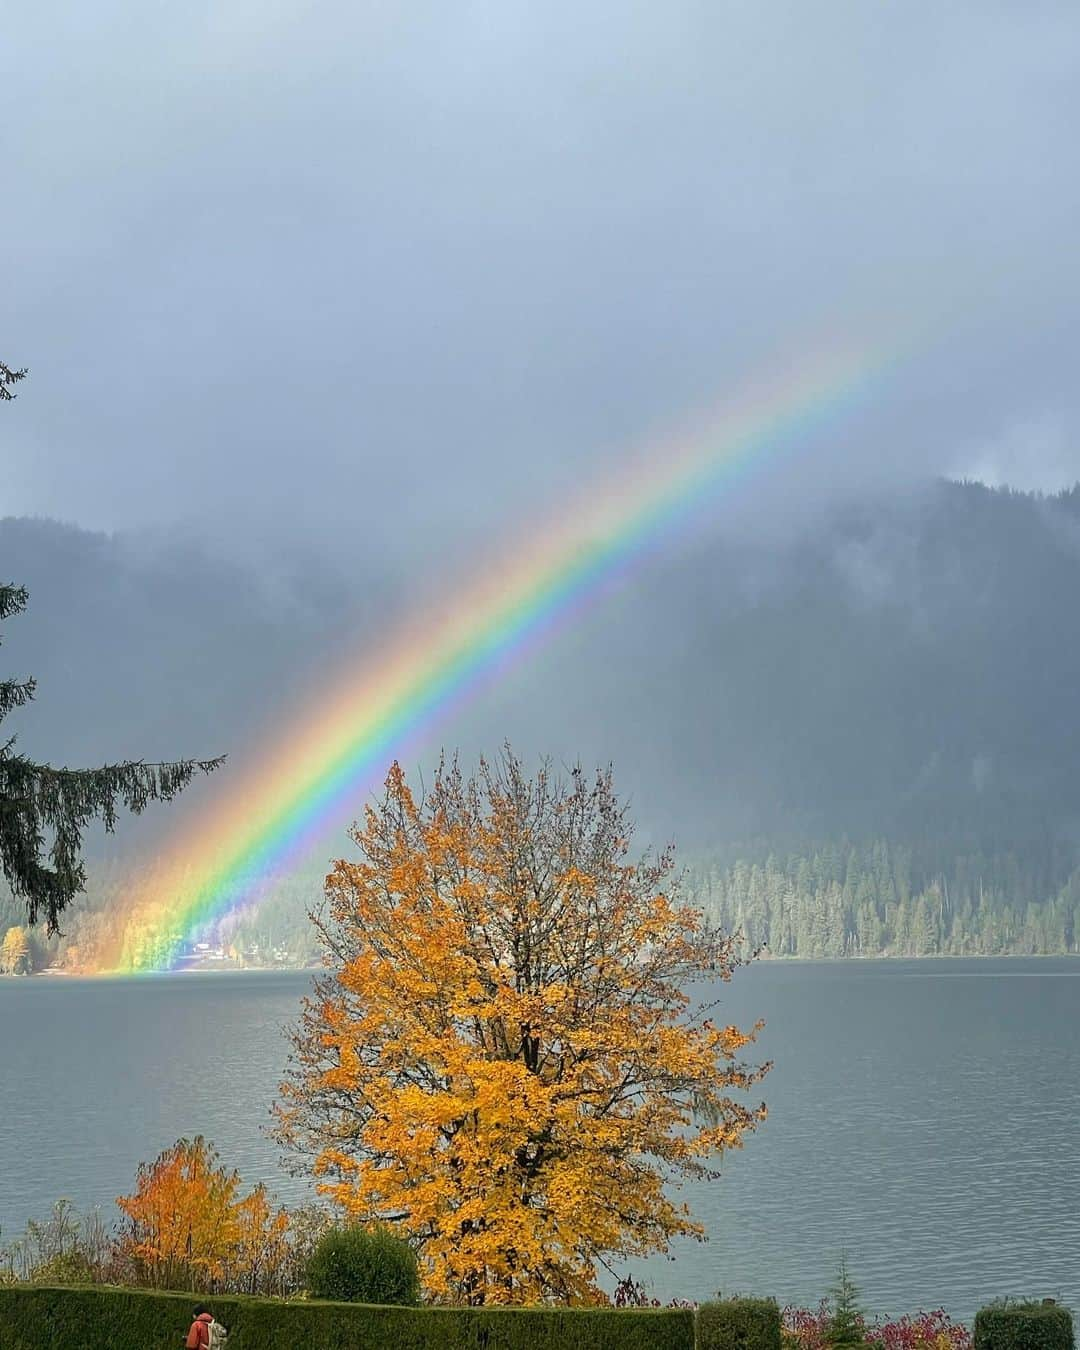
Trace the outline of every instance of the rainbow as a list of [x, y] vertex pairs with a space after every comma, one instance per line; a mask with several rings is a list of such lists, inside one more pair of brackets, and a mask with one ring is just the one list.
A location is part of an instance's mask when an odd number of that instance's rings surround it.
[[614, 481], [607, 479], [565, 516], [530, 534], [526, 544], [481, 571], [473, 584], [452, 593], [442, 610], [415, 615], [376, 655], [344, 670], [331, 686], [251, 768], [238, 775], [224, 769], [225, 792], [175, 840], [165, 867], [146, 887], [145, 902], [159, 940], [128, 945], [115, 964], [128, 972], [173, 967], [192, 936], [261, 897], [268, 877], [282, 876], [334, 827], [357, 814], [358, 798], [381, 780], [391, 761], [578, 612], [606, 586], [643, 561], [671, 530], [754, 467], [805, 442], [812, 433], [869, 395], [891, 363], [876, 355], [829, 350], [753, 387], [679, 436], [670, 436], [633, 458]]

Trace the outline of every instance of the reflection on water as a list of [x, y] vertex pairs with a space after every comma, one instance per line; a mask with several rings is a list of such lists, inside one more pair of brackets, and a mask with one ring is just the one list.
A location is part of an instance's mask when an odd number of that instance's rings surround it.
[[[771, 1118], [741, 1151], [725, 1160], [723, 1180], [684, 1193], [710, 1234], [706, 1244], [682, 1243], [670, 1258], [632, 1264], [660, 1296], [706, 1297], [716, 1291], [773, 1293], [783, 1301], [816, 1302], [845, 1250], [870, 1310], [891, 1313], [938, 1306], [967, 1319], [982, 1302], [1005, 1293], [1048, 1295], [1080, 1307], [1080, 1037], [1080, 965], [1051, 960], [759, 964], [739, 974], [724, 991], [724, 1019], [768, 1022], [757, 1048], [776, 1065], [761, 1089]], [[249, 1183], [264, 1180], [288, 1202], [306, 1196], [306, 1183], [286, 1176], [263, 1130], [288, 1049], [281, 1028], [296, 1015], [307, 977], [278, 974], [161, 976], [129, 981], [0, 980], [3, 1054], [0, 1078], [0, 1223], [7, 1238], [61, 1195], [106, 1208], [131, 1182], [137, 1165], [184, 1135], [204, 1133]]]

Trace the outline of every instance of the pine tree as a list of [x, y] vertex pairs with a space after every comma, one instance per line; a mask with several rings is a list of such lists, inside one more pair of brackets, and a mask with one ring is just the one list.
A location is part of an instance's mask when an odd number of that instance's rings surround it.
[[[91, 821], [100, 820], [108, 831], [113, 830], [119, 806], [139, 814], [151, 800], [169, 801], [199, 772], [211, 772], [224, 758], [157, 763], [129, 761], [87, 770], [74, 770], [37, 763], [14, 751], [13, 738], [0, 743], [0, 866], [14, 895], [25, 901], [27, 917], [31, 925], [44, 916], [49, 934], [58, 931], [59, 916], [85, 885], [85, 871], [81, 858], [82, 834]], [[0, 680], [0, 719], [34, 698], [34, 680]], [[0, 621], [23, 611], [28, 595], [23, 587], [0, 584]], [[12, 388], [27, 372], [12, 369], [0, 362], [0, 402], [14, 399]]]
[[863, 1346], [866, 1342], [865, 1333], [865, 1319], [858, 1305], [859, 1293], [846, 1267], [846, 1258], [841, 1257], [837, 1283], [831, 1291], [832, 1313], [824, 1331], [824, 1342], [826, 1346], [839, 1347]]

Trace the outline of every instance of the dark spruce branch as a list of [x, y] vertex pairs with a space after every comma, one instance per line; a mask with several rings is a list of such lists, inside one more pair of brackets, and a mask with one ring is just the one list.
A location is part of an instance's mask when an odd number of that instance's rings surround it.
[[[169, 801], [199, 772], [211, 772], [224, 758], [157, 763], [130, 761], [83, 770], [39, 764], [14, 751], [14, 737], [0, 746], [0, 865], [14, 895], [25, 901], [29, 923], [44, 919], [49, 933], [58, 931], [59, 916], [85, 885], [85, 872], [81, 857], [83, 833], [94, 819], [112, 832], [120, 807], [138, 814], [152, 801]], [[0, 682], [0, 718], [33, 697], [33, 680]], [[26, 605], [26, 592], [21, 588], [0, 585], [0, 618], [16, 613]]]
[[13, 387], [27, 375], [27, 369], [12, 369], [0, 360], [0, 401], [11, 401], [16, 397]]
[[[152, 801], [169, 801], [199, 773], [208, 773], [220, 765], [224, 757], [163, 763], [128, 761], [83, 771], [40, 764], [15, 751], [14, 737], [0, 743], [0, 866], [14, 896], [25, 902], [29, 923], [44, 919], [49, 933], [58, 932], [59, 917], [84, 886], [86, 875], [81, 857], [83, 834], [88, 825], [96, 819], [112, 832], [120, 807], [138, 814]], [[35, 684], [32, 679], [0, 681], [0, 718], [34, 698]], [[28, 597], [24, 587], [0, 584], [0, 621], [24, 610]], [[10, 388], [26, 374], [0, 363], [0, 396], [8, 400], [14, 397]]]

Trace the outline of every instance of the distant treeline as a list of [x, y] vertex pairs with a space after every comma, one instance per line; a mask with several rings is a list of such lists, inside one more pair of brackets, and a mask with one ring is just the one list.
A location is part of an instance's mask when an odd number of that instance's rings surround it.
[[[949, 839], [911, 846], [880, 839], [856, 843], [846, 840], [777, 847], [752, 843], [697, 857], [688, 866], [685, 895], [730, 931], [739, 931], [749, 947], [765, 946], [763, 955], [805, 957], [1045, 954], [1080, 952], [1080, 867], [1073, 849], [1043, 841], [1002, 853], [966, 848]], [[117, 863], [94, 867], [86, 894], [65, 918], [64, 935], [47, 941], [42, 931], [27, 930], [29, 969], [53, 965], [75, 970], [99, 968], [107, 952], [116, 952], [117, 923], [126, 924], [126, 951], [152, 965], [155, 940], [169, 947], [161, 932], [130, 918], [126, 901], [131, 874]], [[289, 877], [270, 888], [264, 899], [234, 915], [224, 926], [201, 935], [221, 947], [234, 964], [303, 966], [316, 958], [317, 948], [308, 913], [321, 903], [322, 873], [313, 871]], [[0, 967], [6, 931], [25, 922], [19, 904], [0, 892]], [[153, 866], [137, 872], [143, 890]]]
[[1057, 849], [1038, 848], [1030, 853], [957, 853], [943, 861], [941, 844], [914, 848], [878, 840], [859, 845], [831, 842], [757, 859], [725, 857], [701, 862], [689, 870], [689, 889], [704, 909], [727, 929], [740, 931], [749, 947], [765, 946], [764, 955], [805, 957], [1048, 954], [1076, 953], [1080, 939], [1080, 871]]

